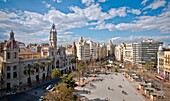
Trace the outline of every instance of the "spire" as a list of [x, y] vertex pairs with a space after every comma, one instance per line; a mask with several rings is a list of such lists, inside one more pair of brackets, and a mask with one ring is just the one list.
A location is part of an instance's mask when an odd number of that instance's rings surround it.
[[14, 37], [13, 29], [12, 31], [11, 29], [10, 36], [10, 40], [15, 40]]
[[56, 31], [54, 22], [51, 29], [51, 32], [55, 32]]
[[50, 46], [56, 48], [57, 44], [57, 34], [54, 22], [53, 24], [50, 32]]
[[112, 43], [112, 41], [110, 39], [109, 42], [110, 46]]

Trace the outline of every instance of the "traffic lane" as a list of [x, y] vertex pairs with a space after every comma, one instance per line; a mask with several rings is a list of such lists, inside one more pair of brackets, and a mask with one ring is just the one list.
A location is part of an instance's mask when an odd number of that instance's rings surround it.
[[19, 93], [21, 94], [7, 96], [7, 101], [36, 101], [40, 98], [37, 96], [33, 96], [35, 95], [30, 94], [23, 92], [25, 93]]
[[[51, 84], [54, 85], [60, 83], [58, 82], [62, 82], [61, 81], [60, 77], [59, 79], [57, 79], [53, 81], [43, 84], [41, 84], [37, 86], [35, 86], [29, 90], [28, 90], [25, 92], [20, 93], [13, 95], [6, 96], [7, 100], [10, 101], [37, 101], [40, 97], [40, 96], [44, 95], [44, 89], [46, 87]], [[43, 93], [35, 94], [36, 91], [43, 92]]]

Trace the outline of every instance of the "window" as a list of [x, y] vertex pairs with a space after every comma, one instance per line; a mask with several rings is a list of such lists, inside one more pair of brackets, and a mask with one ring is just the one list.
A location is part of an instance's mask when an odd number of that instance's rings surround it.
[[7, 55], [7, 59], [10, 59], [10, 53], [8, 51]]
[[15, 66], [14, 65], [13, 70], [17, 70], [17, 66]]
[[7, 66], [7, 71], [10, 71], [10, 66]]
[[17, 52], [14, 52], [14, 58], [17, 58]]
[[47, 54], [47, 52], [43, 52], [43, 56], [46, 56]]
[[13, 72], [13, 78], [17, 78], [17, 72]]
[[7, 79], [10, 79], [11, 77], [10, 73], [7, 73]]

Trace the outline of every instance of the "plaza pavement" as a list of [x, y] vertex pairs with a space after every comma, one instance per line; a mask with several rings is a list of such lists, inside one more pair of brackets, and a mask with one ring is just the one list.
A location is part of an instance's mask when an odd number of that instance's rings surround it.
[[[138, 93], [128, 81], [122, 74], [118, 73], [118, 75], [115, 75], [115, 73], [112, 73], [107, 75], [103, 74], [101, 74], [96, 78], [101, 78], [105, 79], [101, 81], [92, 81], [91, 84], [87, 84], [84, 88], [80, 87], [75, 88], [78, 90], [79, 90], [79, 94], [82, 96], [84, 96], [90, 100], [91, 101], [145, 101], [143, 97]], [[122, 91], [124, 90], [127, 94], [123, 94]], [[122, 88], [120, 86], [121, 84]], [[109, 86], [110, 90], [108, 88]], [[87, 92], [82, 92], [85, 91]]]

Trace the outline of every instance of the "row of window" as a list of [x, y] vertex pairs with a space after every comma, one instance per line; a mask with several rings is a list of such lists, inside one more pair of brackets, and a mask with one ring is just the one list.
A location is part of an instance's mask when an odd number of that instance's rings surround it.
[[[17, 78], [17, 72], [13, 72], [13, 78]], [[11, 73], [7, 73], [7, 79], [11, 79]]]
[[[7, 66], [7, 71], [10, 71], [11, 69], [11, 67], [9, 66]], [[13, 70], [17, 70], [17, 66], [13, 66]]]
[[[9, 51], [7, 54], [7, 59], [10, 59], [11, 57], [11, 53]], [[17, 58], [17, 52], [14, 52], [13, 54], [13, 58]]]

